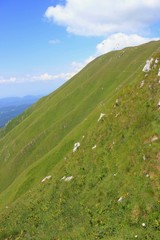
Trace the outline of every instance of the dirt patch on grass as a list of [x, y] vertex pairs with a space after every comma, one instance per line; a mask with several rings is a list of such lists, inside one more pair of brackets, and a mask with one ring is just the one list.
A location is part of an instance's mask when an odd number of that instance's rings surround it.
[[136, 208], [135, 206], [131, 212], [131, 221], [133, 222], [137, 222], [141, 214], [141, 212], [138, 206], [136, 206]]

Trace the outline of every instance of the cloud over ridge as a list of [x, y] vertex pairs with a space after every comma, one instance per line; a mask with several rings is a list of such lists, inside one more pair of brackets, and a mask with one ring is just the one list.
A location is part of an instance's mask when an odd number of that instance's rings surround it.
[[160, 39], [159, 38], [145, 37], [143, 37], [137, 34], [131, 34], [117, 33], [111, 35], [96, 46], [97, 54], [98, 55], [99, 55], [115, 50], [120, 50], [127, 47], [136, 46], [152, 41], [156, 41]]

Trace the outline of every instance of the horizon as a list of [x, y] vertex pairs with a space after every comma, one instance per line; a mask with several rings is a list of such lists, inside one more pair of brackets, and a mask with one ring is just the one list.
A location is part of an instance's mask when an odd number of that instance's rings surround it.
[[0, 100], [9, 99], [13, 99], [11, 98], [15, 99], [18, 98], [19, 99], [32, 97], [39, 98], [46, 96], [47, 95], [26, 95], [22, 96], [17, 96], [3, 97], [5, 98], [1, 97], [3, 98], [0, 97]]
[[102, 0], [100, 5], [98, 0], [87, 0], [83, 3], [72, 0], [47, 0], [43, 2], [36, 0], [34, 2], [15, 0], [16, 1], [9, 0], [0, 2], [0, 9], [1, 13], [0, 20], [0, 27], [1, 31], [0, 44], [1, 57], [0, 62], [0, 98], [17, 97], [23, 97], [27, 95], [41, 95], [45, 96], [54, 91], [67, 81], [91, 61], [97, 57], [113, 50], [119, 50], [126, 47], [135, 46], [152, 41], [160, 39], [160, 15], [159, 17], [160, 6], [157, 0], [153, 1], [147, 0], [141, 3], [137, 0], [125, 2], [122, 0], [116, 0], [114, 4], [107, 0]]

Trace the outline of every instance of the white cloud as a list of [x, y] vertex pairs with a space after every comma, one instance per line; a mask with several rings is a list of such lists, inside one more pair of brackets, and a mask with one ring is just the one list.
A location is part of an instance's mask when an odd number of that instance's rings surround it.
[[33, 81], [46, 81], [59, 80], [64, 79], [62, 80], [67, 80], [72, 77], [75, 73], [76, 72], [69, 72], [67, 73], [62, 73], [54, 75], [53, 75], [46, 73], [39, 75], [34, 76], [30, 79]]
[[44, 81], [53, 80], [55, 79], [55, 76], [53, 75], [47, 74], [49, 73], [44, 73], [44, 74], [33, 76], [32, 79], [33, 80], [37, 81], [38, 80]]
[[73, 76], [83, 69], [85, 66], [96, 58], [96, 56], [94, 57], [95, 56], [91, 56], [89, 57], [85, 60], [82, 62], [73, 61], [71, 64], [72, 70], [72, 76]]
[[143, 37], [139, 35], [135, 34], [129, 34], [129, 35], [122, 33], [119, 33], [111, 35], [109, 37], [100, 43], [96, 46], [97, 53], [95, 54], [100, 55], [109, 52], [113, 50], [119, 50], [124, 48], [127, 47], [135, 46], [155, 40], [160, 40], [157, 38], [149, 38]]
[[52, 39], [54, 40], [49, 40], [49, 44], [51, 44], [56, 45], [54, 44], [59, 44], [61, 41], [57, 39]]
[[160, 4], [159, 0], [126, 0], [128, 1], [120, 0], [113, 0], [115, 1], [107, 0], [87, 0], [83, 1], [71, 0], [67, 0], [65, 5], [56, 5], [55, 7], [51, 6], [47, 9], [45, 13], [45, 17], [56, 23], [60, 25], [65, 26], [67, 31], [77, 35], [84, 35], [97, 36], [109, 34], [119, 32], [134, 33], [145, 29], [160, 20]]
[[0, 77], [0, 84], [4, 84], [15, 83], [17, 79], [16, 77], [10, 77], [8, 78]]
[[97, 56], [92, 56], [88, 57], [85, 61], [85, 64], [87, 64], [94, 60], [96, 57]]
[[0, 84], [21, 83], [30, 82], [51, 81], [61, 81], [61, 80], [65, 81], [69, 79], [77, 73], [78, 72], [74, 70], [66, 73], [53, 74], [45, 73], [38, 75], [38, 74], [33, 76], [29, 74], [25, 76], [17, 77], [13, 77], [5, 78], [1, 76], [0, 77]]

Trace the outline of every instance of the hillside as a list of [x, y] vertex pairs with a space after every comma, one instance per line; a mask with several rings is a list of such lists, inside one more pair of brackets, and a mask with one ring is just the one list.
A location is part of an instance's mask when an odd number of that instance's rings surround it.
[[[89, 64], [78, 74], [60, 88], [47, 97], [41, 99], [23, 114], [11, 121], [0, 133], [0, 206], [1, 210], [0, 217], [0, 239], [76, 239], [148, 239], [159, 239], [160, 230], [159, 207], [159, 170], [160, 116], [159, 112], [160, 80], [158, 73], [160, 66], [160, 41], [158, 41], [135, 47], [109, 53], [99, 57]], [[153, 58], [150, 72], [143, 72], [146, 60]], [[80, 147], [73, 153], [74, 143], [80, 143]], [[101, 113], [105, 114], [98, 122]]]

